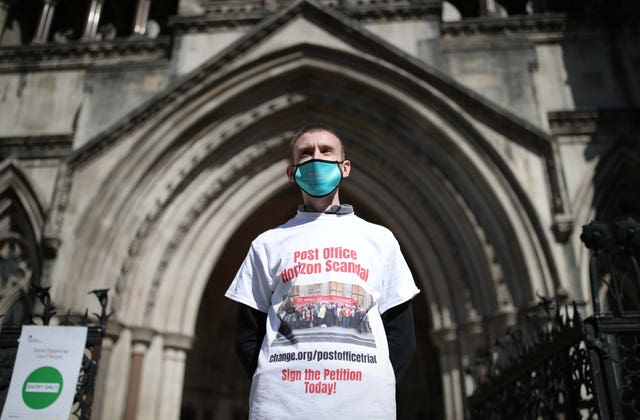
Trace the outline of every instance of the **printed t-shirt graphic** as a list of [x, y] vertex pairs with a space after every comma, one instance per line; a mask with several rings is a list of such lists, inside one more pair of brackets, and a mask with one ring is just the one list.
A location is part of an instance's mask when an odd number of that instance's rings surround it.
[[387, 419], [395, 418], [395, 378], [389, 358], [387, 341], [380, 313], [412, 298], [418, 291], [395, 238], [387, 228], [366, 222], [353, 214], [300, 213], [283, 225], [264, 233], [255, 239], [226, 296], [268, 314], [267, 327], [251, 389], [250, 419], [268, 419], [281, 417], [283, 406], [296, 418], [332, 418], [337, 413], [355, 418]]
[[353, 284], [347, 284], [331, 281], [324, 283], [315, 283], [299, 286], [294, 285], [277, 310], [277, 314], [281, 322], [277, 335], [271, 346], [284, 346], [302, 342], [338, 342], [355, 344], [370, 347], [376, 346], [367, 314], [373, 305], [373, 298], [363, 287]]

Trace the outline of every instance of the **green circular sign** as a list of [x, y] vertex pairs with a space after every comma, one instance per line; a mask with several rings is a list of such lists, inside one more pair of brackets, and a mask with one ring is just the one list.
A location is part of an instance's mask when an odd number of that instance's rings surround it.
[[24, 383], [22, 389], [22, 397], [25, 404], [32, 409], [42, 409], [50, 406], [56, 401], [62, 392], [63, 380], [61, 373], [56, 369], [49, 366], [45, 366], [37, 369], [29, 374]]

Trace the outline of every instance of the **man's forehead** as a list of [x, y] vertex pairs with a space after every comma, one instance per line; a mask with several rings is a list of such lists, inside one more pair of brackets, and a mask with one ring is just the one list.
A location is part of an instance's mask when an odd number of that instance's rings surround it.
[[305, 133], [295, 142], [294, 147], [298, 148], [307, 146], [311, 145], [315, 143], [336, 145], [340, 146], [341, 142], [335, 135], [328, 131], [322, 130], [312, 131]]

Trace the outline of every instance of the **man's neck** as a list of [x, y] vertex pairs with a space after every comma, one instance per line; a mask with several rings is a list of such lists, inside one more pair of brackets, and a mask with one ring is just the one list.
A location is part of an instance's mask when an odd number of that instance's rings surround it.
[[303, 201], [306, 208], [309, 208], [316, 212], [324, 212], [328, 210], [333, 206], [339, 206], [340, 202], [338, 192], [337, 190], [335, 193], [325, 197], [311, 197], [303, 193]]

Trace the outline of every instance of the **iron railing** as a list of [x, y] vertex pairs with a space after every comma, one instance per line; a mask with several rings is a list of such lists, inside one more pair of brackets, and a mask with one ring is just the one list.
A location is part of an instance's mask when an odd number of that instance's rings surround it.
[[[87, 310], [77, 322], [72, 322], [69, 312], [60, 320], [59, 325], [73, 325], [88, 326], [87, 338], [73, 404], [71, 415], [80, 420], [90, 420], [94, 394], [94, 388], [101, 352], [101, 346], [109, 316], [107, 312], [108, 296], [108, 290], [95, 290], [90, 293], [95, 295], [99, 301], [101, 308], [101, 314], [93, 314], [97, 321], [92, 323]], [[0, 336], [0, 403], [4, 405], [10, 382], [18, 347], [18, 341], [23, 326], [3, 326]], [[56, 313], [52, 305], [48, 289], [36, 288], [34, 294], [43, 306], [42, 313], [39, 317], [39, 322], [32, 318], [28, 320], [29, 324], [49, 325]]]
[[529, 324], [511, 330], [490, 349], [485, 357], [478, 359], [468, 371], [474, 379], [476, 387], [468, 402], [469, 416], [474, 419], [640, 419], [640, 271], [638, 267], [638, 256], [640, 252], [640, 225], [631, 218], [617, 223], [611, 228], [605, 224], [594, 222], [583, 227], [582, 241], [590, 251], [590, 284], [593, 315], [585, 319], [581, 318], [577, 305], [567, 305], [556, 299], [541, 298], [541, 315], [529, 316]]

